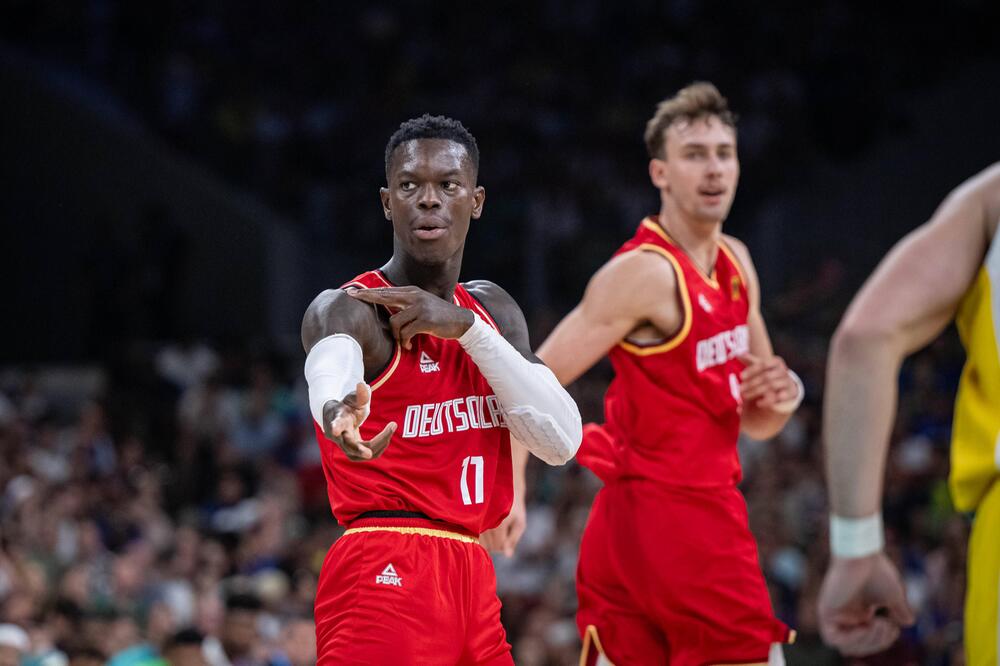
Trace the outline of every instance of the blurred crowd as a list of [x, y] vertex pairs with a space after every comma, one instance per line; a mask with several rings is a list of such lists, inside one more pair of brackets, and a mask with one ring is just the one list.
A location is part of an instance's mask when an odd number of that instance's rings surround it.
[[[385, 141], [402, 120], [430, 111], [460, 118], [478, 138], [482, 149], [481, 179], [489, 194], [486, 216], [470, 240], [479, 270], [525, 298], [529, 307], [570, 306], [588, 272], [604, 258], [608, 248], [657, 204], [648, 182], [642, 131], [657, 102], [697, 77], [715, 82], [739, 112], [743, 184], [730, 230], [752, 223], [768, 198], [794, 186], [815, 163], [843, 163], [914, 122], [905, 96], [929, 87], [993, 48], [1000, 5], [983, 0], [939, 4], [907, 15], [891, 5], [828, 0], [806, 6], [793, 2], [770, 3], [767, 10], [717, 0], [646, 0], [624, 3], [578, 0], [570, 8], [555, 0], [456, 5], [379, 1], [363, 3], [197, 2], [178, 0], [136, 4], [117, 0], [14, 0], [0, 25], [0, 37], [65, 75], [76, 76], [120, 100], [176, 148], [254, 193], [302, 229], [317, 265], [341, 260], [359, 271], [381, 262], [387, 246], [375, 190], [383, 181], [381, 157]], [[570, 247], [576, 262], [550, 260]]]
[[[479, 138], [482, 180], [490, 194], [486, 217], [468, 241], [476, 272], [507, 287], [526, 308], [535, 345], [577, 299], [588, 275], [658, 203], [647, 181], [641, 131], [656, 102], [697, 76], [716, 82], [740, 114], [741, 189], [728, 230], [742, 236], [768, 198], [816, 163], [844, 163], [911, 122], [898, 98], [933, 84], [993, 45], [1000, 4], [970, 0], [899, 13], [894, 6], [841, 0], [771, 3], [768, 11], [718, 0], [643, 0], [627, 3], [528, 1], [466, 6], [378, 1], [363, 3], [124, 2], [120, 0], [16, 0], [5, 4], [0, 41], [123, 103], [170, 145], [281, 210], [308, 242], [311, 281], [324, 287], [385, 261], [388, 242], [375, 195], [385, 141], [401, 120], [427, 111], [457, 116]], [[88, 366], [0, 368], [0, 666], [83, 664], [308, 664], [316, 661], [311, 608], [320, 564], [341, 531], [330, 515], [301, 375], [301, 351], [236, 340], [153, 342], [146, 338], [172, 335], [164, 304], [143, 294], [143, 276], [156, 262], [144, 257], [101, 299], [102, 340]], [[787, 280], [764, 305], [777, 350], [807, 383], [807, 400], [774, 442], [740, 441], [751, 520], [776, 612], [799, 633], [786, 655], [790, 664], [840, 664], [818, 639], [814, 604], [828, 553], [819, 414], [827, 341], [855, 285], [857, 266], [838, 262], [832, 255]], [[920, 619], [891, 651], [865, 663], [959, 665], [967, 518], [952, 511], [945, 482], [952, 401], [963, 354], [950, 334], [905, 364], [886, 486], [887, 541]], [[495, 558], [505, 625], [518, 665], [577, 664], [573, 576], [580, 538], [599, 481], [575, 463], [553, 469], [531, 461], [528, 528], [513, 559]], [[599, 420], [610, 367], [602, 363], [571, 388], [587, 420]], [[173, 271], [182, 271], [160, 213], [150, 212], [146, 244]], [[107, 253], [84, 263], [94, 271], [122, 261], [120, 248], [102, 234]]]
[[[301, 359], [243, 347], [186, 342], [124, 350], [120, 361], [87, 371], [64, 369], [8, 370], [0, 376], [0, 649], [20, 651], [23, 664], [186, 664], [307, 664], [316, 660], [311, 607], [323, 555], [342, 531], [331, 518], [301, 375]], [[951, 400], [962, 357], [953, 337], [946, 337], [905, 365], [900, 410], [888, 471], [886, 509], [889, 550], [905, 574], [907, 591], [920, 620], [890, 654], [866, 663], [955, 665], [959, 660], [967, 519], [951, 510], [945, 483]], [[788, 650], [789, 664], [839, 663], [816, 637], [815, 601], [826, 558], [826, 505], [819, 434], [825, 343], [820, 337], [791, 339], [777, 328], [776, 347], [804, 378], [809, 397], [781, 434], [771, 442], [740, 441], [751, 520], [777, 614], [800, 632], [798, 642]], [[498, 591], [504, 603], [503, 617], [518, 665], [576, 664], [579, 647], [575, 624], [574, 570], [582, 532], [599, 480], [575, 463], [553, 469], [533, 460], [528, 472], [528, 527], [513, 559], [496, 555]], [[608, 367], [601, 365], [572, 387], [587, 420], [599, 419]]]

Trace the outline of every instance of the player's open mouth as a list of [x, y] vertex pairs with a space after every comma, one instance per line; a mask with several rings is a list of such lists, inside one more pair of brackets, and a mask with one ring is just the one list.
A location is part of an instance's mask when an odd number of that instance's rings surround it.
[[714, 203], [716, 203], [721, 200], [721, 199], [725, 193], [725, 189], [699, 189], [699, 194], [704, 198], [709, 200]]
[[443, 226], [429, 225], [422, 225], [414, 228], [413, 233], [416, 237], [422, 240], [433, 240], [439, 238], [445, 234], [447, 230], [447, 228]]

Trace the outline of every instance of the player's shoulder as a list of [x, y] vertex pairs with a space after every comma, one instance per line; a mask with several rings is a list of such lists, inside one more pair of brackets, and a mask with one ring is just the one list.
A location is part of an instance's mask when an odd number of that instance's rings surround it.
[[480, 279], [461, 283], [466, 291], [483, 305], [499, 327], [502, 333], [506, 336], [511, 331], [526, 328], [525, 318], [515, 299], [504, 289], [492, 281]]
[[486, 306], [486, 301], [493, 302], [505, 302], [516, 303], [511, 295], [505, 290], [497, 284], [491, 281], [483, 279], [465, 281], [461, 284], [465, 289], [469, 293]]
[[366, 333], [377, 320], [375, 308], [350, 296], [343, 288], [322, 290], [308, 306], [304, 315], [302, 325], [302, 339], [304, 347], [308, 350], [317, 341], [327, 336], [342, 333], [358, 338]]
[[652, 284], [661, 286], [674, 285], [677, 279], [673, 263], [663, 256], [661, 252], [640, 247], [618, 254], [605, 263], [595, 274], [593, 281], [611, 283], [620, 289], [630, 289]]
[[732, 253], [740, 264], [740, 268], [747, 269], [752, 272], [754, 271], [752, 258], [749, 249], [744, 242], [731, 235], [722, 233], [720, 240]]

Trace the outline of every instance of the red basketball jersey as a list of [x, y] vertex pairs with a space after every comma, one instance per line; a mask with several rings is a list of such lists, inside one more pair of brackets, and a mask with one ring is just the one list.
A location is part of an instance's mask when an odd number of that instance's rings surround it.
[[606, 431], [613, 441], [616, 472], [619, 477], [644, 478], [677, 485], [700, 486], [735, 484], [741, 477], [736, 445], [740, 427], [741, 400], [739, 394], [740, 374], [745, 365], [737, 357], [749, 350], [747, 281], [740, 264], [722, 239], [712, 275], [705, 275], [659, 225], [655, 217], [644, 219], [633, 238], [624, 244], [615, 255], [635, 251], [652, 251], [671, 263], [676, 274], [684, 321], [679, 331], [669, 339], [644, 344], [624, 340], [608, 353], [616, 375], [605, 396]]
[[[314, 423], [321, 452], [332, 512], [341, 524], [348, 524], [362, 513], [375, 510], [415, 511], [478, 534], [499, 524], [510, 511], [513, 494], [512, 469], [509, 434], [499, 401], [482, 373], [457, 341], [424, 334], [413, 337], [411, 351], [397, 346], [388, 367], [372, 382], [371, 412], [359, 431], [365, 440], [374, 437], [390, 422], [395, 421], [398, 427], [382, 457], [371, 461], [351, 462], [335, 443], [326, 438], [318, 424]], [[485, 308], [459, 284], [454, 294], [453, 303], [471, 310], [493, 328], [498, 328]], [[345, 285], [360, 288], [393, 286], [379, 271], [366, 272]]]

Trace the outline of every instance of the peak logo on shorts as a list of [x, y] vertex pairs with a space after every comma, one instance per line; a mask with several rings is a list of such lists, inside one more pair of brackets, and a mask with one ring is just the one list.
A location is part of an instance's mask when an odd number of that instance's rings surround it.
[[425, 352], [421, 352], [420, 359], [420, 367], [421, 373], [426, 373], [437, 372], [440, 370], [439, 363], [435, 361]]
[[400, 587], [404, 586], [403, 585], [402, 579], [397, 573], [392, 563], [389, 563], [383, 570], [381, 574], [375, 577], [375, 583], [378, 584]]

